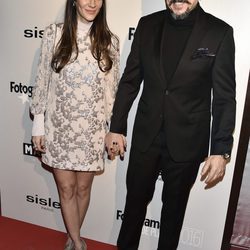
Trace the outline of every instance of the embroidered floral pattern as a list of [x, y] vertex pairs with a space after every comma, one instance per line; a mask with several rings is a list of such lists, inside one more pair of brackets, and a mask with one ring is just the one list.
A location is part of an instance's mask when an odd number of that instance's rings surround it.
[[59, 74], [51, 71], [50, 65], [55, 38], [57, 42], [61, 34], [62, 25], [53, 25], [46, 27], [43, 38], [37, 76], [32, 99], [31, 110], [33, 114], [45, 113], [45, 128], [46, 154], [43, 154], [42, 161], [49, 166], [57, 168], [81, 171], [98, 171], [104, 169], [104, 138], [107, 131], [107, 123], [110, 119], [118, 82], [119, 78], [119, 43], [114, 38], [112, 47], [113, 67], [109, 72], [104, 73], [100, 70], [96, 61], [93, 57], [90, 50], [90, 39], [87, 31], [79, 30], [77, 39], [79, 50], [78, 58], [73, 62], [69, 63], [63, 68]]

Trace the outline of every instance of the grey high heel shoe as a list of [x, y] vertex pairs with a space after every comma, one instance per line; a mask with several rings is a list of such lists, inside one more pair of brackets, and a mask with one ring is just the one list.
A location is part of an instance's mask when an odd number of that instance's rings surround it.
[[69, 236], [68, 238], [65, 245], [64, 250], [74, 250], [74, 244], [71, 238]]
[[[81, 239], [82, 244], [81, 249], [82, 250], [87, 250], [87, 245], [83, 239]], [[75, 250], [74, 245], [73, 243], [73, 247], [72, 250]]]
[[86, 242], [82, 239], [81, 238], [82, 243], [82, 247], [81, 250], [87, 250], [87, 246]]

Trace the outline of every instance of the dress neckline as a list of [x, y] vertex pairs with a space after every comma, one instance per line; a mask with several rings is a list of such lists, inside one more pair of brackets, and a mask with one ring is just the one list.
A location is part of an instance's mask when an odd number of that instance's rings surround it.
[[77, 23], [78, 27], [77, 25], [78, 31], [82, 31], [85, 32], [89, 31], [90, 27], [92, 26], [93, 22], [91, 22], [85, 23], [78, 20], [78, 25]]

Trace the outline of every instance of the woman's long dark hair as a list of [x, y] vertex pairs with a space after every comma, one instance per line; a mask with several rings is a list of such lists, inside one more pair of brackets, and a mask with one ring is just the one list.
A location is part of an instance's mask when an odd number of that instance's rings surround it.
[[[64, 22], [62, 31], [62, 35], [56, 47], [56, 50], [52, 58], [51, 65], [52, 69], [58, 74], [62, 69], [71, 59], [73, 51], [77, 54], [73, 60], [74, 60], [78, 57], [77, 34], [77, 14], [76, 5], [72, 3], [76, 0], [67, 0], [66, 4]], [[112, 67], [113, 62], [111, 57], [110, 48], [112, 45], [112, 36], [116, 38], [109, 29], [107, 24], [106, 17], [106, 2], [107, 1], [103, 0], [102, 6], [98, 14], [94, 20], [90, 30], [91, 50], [93, 56], [97, 61], [99, 67], [101, 71], [105, 72], [109, 71]]]

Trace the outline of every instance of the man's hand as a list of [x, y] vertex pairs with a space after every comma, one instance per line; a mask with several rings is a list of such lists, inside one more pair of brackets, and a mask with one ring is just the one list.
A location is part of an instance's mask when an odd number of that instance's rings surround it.
[[210, 155], [205, 162], [205, 164], [203, 167], [201, 174], [201, 181], [205, 181], [205, 182], [207, 185], [207, 187], [212, 186], [213, 186], [223, 179], [223, 178], [225, 174], [226, 165], [228, 161], [225, 159], [220, 155]]
[[108, 153], [108, 156], [113, 160], [116, 155], [120, 155], [122, 159], [124, 157], [124, 153], [126, 149], [126, 138], [121, 134], [109, 132], [106, 136], [105, 139], [105, 143], [106, 149]]
[[41, 136], [32, 136], [32, 140], [34, 147], [35, 150], [41, 152], [41, 153], [45, 153], [46, 152], [45, 143], [45, 136], [43, 135]]

